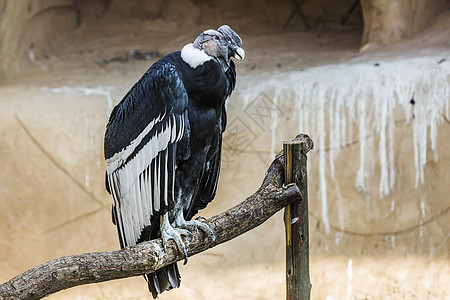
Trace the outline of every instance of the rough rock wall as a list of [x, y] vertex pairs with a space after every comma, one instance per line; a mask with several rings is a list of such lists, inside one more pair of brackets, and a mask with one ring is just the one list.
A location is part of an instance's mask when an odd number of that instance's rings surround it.
[[[305, 21], [299, 13], [300, 9], [310, 27], [320, 26], [324, 24], [339, 24], [355, 2], [351, 0], [330, 1], [332, 0], [309, 1], [297, 7], [291, 1], [229, 1], [225, 2], [205, 1], [184, 1], [182, 6], [176, 1], [165, 1], [155, 0], [151, 1], [135, 0], [131, 1], [105, 0], [88, 1], [82, 0], [65, 0], [61, 1], [45, 0], [35, 1], [31, 0], [17, 1], [0, 0], [0, 55], [3, 59], [0, 64], [0, 75], [7, 76], [23, 71], [29, 66], [29, 62], [52, 56], [57, 49], [52, 49], [52, 44], [60, 38], [70, 36], [81, 24], [91, 24], [94, 31], [96, 26], [107, 26], [114, 23], [124, 23], [137, 20], [157, 20], [175, 28], [204, 24], [231, 23], [241, 30], [266, 33], [275, 30], [297, 30], [305, 28]], [[387, 45], [409, 38], [422, 31], [432, 24], [436, 16], [444, 6], [445, 0], [390, 1], [386, 0], [368, 1], [362, 0], [360, 4], [349, 16], [346, 24], [361, 25], [360, 13], [361, 9], [364, 17], [364, 31], [361, 44]]]
[[402, 1], [380, 0], [373, 1], [371, 0], [361, 0], [362, 11], [364, 20], [364, 30], [362, 38], [362, 47], [370, 43], [374, 45], [387, 45], [401, 41], [412, 37], [416, 34], [422, 31], [431, 25], [445, 5], [446, 0], [422, 0]]
[[[66, 44], [70, 42], [70, 37], [80, 26], [88, 26], [92, 32], [100, 29], [104, 33], [109, 26], [112, 31], [104, 36], [113, 36], [115, 26], [120, 23], [124, 26], [131, 22], [155, 22], [156, 25], [176, 29], [191, 27], [196, 25], [217, 26], [227, 23], [243, 32], [268, 33], [284, 30], [296, 30], [306, 27], [293, 3], [287, 0], [281, 1], [266, 0], [262, 1], [191, 1], [183, 1], [181, 5], [179, 1], [143, 0], [122, 1], [116, 0], [65, 0], [61, 1], [47, 0], [32, 0], [16, 1], [0, 0], [0, 56], [3, 58], [0, 63], [0, 76], [9, 76], [25, 71], [31, 66], [29, 61], [38, 62], [47, 59], [58, 53], [58, 47], [63, 46], [57, 42], [61, 40]], [[335, 1], [329, 0], [307, 2], [302, 8], [304, 14], [312, 26], [316, 26], [320, 24], [338, 23], [351, 5], [353, 0], [345, 0]], [[354, 13], [347, 23], [355, 25], [362, 24], [358, 13]], [[148, 28], [143, 25], [142, 30]]]
[[74, 0], [68, 0], [58, 1], [40, 0], [36, 1], [30, 0], [16, 1], [0, 0], [0, 55], [1, 59], [0, 68], [0, 76], [8, 76], [14, 74], [19, 70], [25, 71], [25, 67], [29, 65], [30, 62], [48, 55], [52, 40], [70, 32], [76, 27], [76, 14], [74, 8]]
[[[108, 24], [124, 23], [139, 20], [157, 20], [169, 26], [174, 26], [179, 28], [201, 24], [230, 23], [247, 32], [269, 32], [275, 30], [297, 30], [305, 28], [305, 21], [311, 28], [325, 24], [339, 24], [350, 10], [355, 1], [351, 0], [334, 1], [330, 0], [308, 1], [298, 6], [289, 1], [234, 1], [219, 2], [213, 1], [184, 1], [182, 5], [175, 1], [154, 0], [150, 1], [136, 0], [131, 1], [105, 0], [86, 1], [82, 0], [65, 0], [61, 1], [47, 0], [32, 0], [16, 1], [0, 0], [0, 55], [3, 59], [0, 64], [0, 75], [7, 76], [25, 70], [29, 62], [50, 56], [59, 50], [52, 48], [53, 43], [60, 38], [69, 36], [81, 25], [91, 24], [94, 31], [97, 26], [108, 27]], [[446, 0], [431, 0], [397, 1], [382, 0], [370, 1], [363, 0], [348, 17], [346, 25], [361, 25], [361, 10], [364, 18], [364, 30], [361, 44], [386, 45], [410, 38], [430, 25], [444, 6]], [[301, 10], [305, 19], [299, 14]]]

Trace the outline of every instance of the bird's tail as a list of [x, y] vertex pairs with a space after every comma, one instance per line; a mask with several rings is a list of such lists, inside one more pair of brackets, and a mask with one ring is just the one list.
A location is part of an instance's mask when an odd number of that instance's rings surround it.
[[181, 278], [178, 268], [177, 264], [176, 263], [169, 265], [157, 270], [156, 272], [144, 275], [144, 277], [147, 281], [149, 290], [152, 294], [153, 298], [156, 299], [158, 295], [165, 291], [171, 290], [173, 288], [177, 288], [180, 286]]

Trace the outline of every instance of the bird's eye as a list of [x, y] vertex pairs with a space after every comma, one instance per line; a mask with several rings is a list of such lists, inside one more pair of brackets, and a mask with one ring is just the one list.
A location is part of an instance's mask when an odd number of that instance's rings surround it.
[[214, 36], [215, 41], [216, 40], [220, 40], [220, 37], [218, 36]]

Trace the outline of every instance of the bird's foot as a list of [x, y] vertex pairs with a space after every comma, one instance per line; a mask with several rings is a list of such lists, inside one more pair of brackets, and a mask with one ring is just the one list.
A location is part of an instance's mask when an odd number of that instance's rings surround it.
[[183, 241], [182, 236], [189, 236], [191, 240], [193, 237], [192, 233], [188, 230], [181, 228], [177, 228], [172, 226], [169, 221], [166, 213], [161, 219], [161, 229], [160, 227], [162, 240], [164, 248], [165, 251], [168, 240], [173, 239], [175, 242], [179, 250], [184, 256], [184, 264], [188, 263], [188, 256], [186, 246]]
[[211, 228], [206, 224], [198, 220], [201, 219], [207, 220], [203, 217], [200, 217], [194, 220], [188, 221], [186, 221], [182, 215], [180, 215], [175, 219], [174, 224], [177, 228], [182, 228], [190, 230], [195, 230], [197, 233], [199, 228], [208, 235], [210, 236], [212, 246], [215, 242], [215, 238], [216, 239], [215, 235]]
[[200, 221], [204, 221], [208, 220], [204, 217], [202, 216], [197, 217], [195, 220]]

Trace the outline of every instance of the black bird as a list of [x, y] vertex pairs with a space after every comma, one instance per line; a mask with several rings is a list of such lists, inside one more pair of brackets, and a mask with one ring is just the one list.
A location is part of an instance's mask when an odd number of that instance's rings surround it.
[[[112, 219], [117, 228], [121, 248], [161, 237], [165, 246], [168, 239], [173, 239], [187, 260], [187, 252], [181, 236], [192, 236], [191, 231], [199, 228], [209, 234], [213, 243], [215, 236], [210, 228], [198, 220], [191, 220], [198, 210], [203, 209], [215, 196], [220, 169], [222, 138], [226, 125], [225, 102], [235, 88], [236, 76], [235, 66], [231, 58], [242, 60], [245, 55], [240, 37], [226, 24], [216, 30], [210, 29], [203, 32], [190, 44], [185, 45], [182, 50], [166, 55], [153, 64], [113, 110], [106, 128], [104, 147], [106, 166], [106, 188], [113, 198]], [[179, 287], [181, 278], [176, 263], [144, 276], [154, 298], [163, 291]]]

